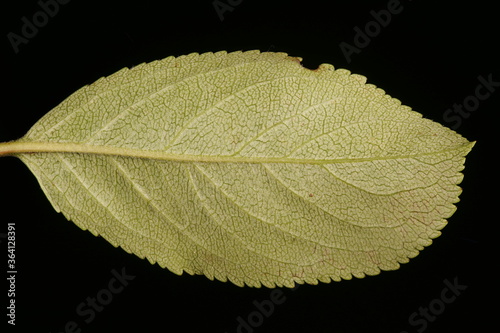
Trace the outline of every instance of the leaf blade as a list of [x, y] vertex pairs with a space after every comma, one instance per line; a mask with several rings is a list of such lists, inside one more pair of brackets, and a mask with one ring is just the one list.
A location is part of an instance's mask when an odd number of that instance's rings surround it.
[[116, 73], [78, 91], [40, 120], [17, 145], [27, 147], [28, 155], [18, 150], [17, 155], [37, 177], [43, 190], [55, 208], [83, 229], [102, 236], [112, 244], [177, 273], [203, 274], [212, 279], [229, 280], [238, 285], [293, 286], [294, 282], [317, 283], [376, 274], [381, 270], [396, 269], [433, 241], [454, 211], [460, 190], [464, 158], [474, 145], [456, 133], [426, 119], [372, 85], [366, 85], [363, 77], [324, 64], [313, 72], [298, 65], [301, 58], [287, 58], [285, 54], [245, 52], [192, 55], [167, 59]]

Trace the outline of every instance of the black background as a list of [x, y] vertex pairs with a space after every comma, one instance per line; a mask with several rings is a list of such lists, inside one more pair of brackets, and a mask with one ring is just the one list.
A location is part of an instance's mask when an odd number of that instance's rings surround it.
[[[8, 32], [21, 33], [23, 15], [30, 20], [41, 9], [36, 0], [2, 3], [3, 40], [2, 101], [0, 116], [0, 142], [19, 138], [41, 117], [77, 89], [117, 70], [172, 55], [224, 50], [244, 50], [281, 51], [304, 58], [303, 64], [310, 69], [326, 62], [368, 77], [369, 82], [375, 84], [425, 116], [446, 126], [454, 125], [442, 119], [445, 111], [474, 93], [480, 75], [500, 82], [498, 40], [497, 10], [490, 3], [453, 1], [447, 4], [421, 0], [401, 1], [402, 11], [348, 62], [338, 45], [343, 42], [353, 45], [356, 25], [362, 29], [373, 19], [369, 11], [386, 9], [388, 1], [233, 1], [232, 11], [226, 11], [222, 22], [211, 1], [121, 1], [74, 0], [66, 4], [15, 53], [7, 37]], [[6, 233], [7, 222], [16, 222], [16, 328], [9, 326], [9, 331], [63, 332], [67, 322], [75, 321], [82, 332], [167, 332], [181, 329], [190, 332], [238, 332], [238, 316], [246, 319], [256, 308], [253, 302], [269, 299], [270, 289], [240, 288], [229, 283], [213, 282], [202, 276], [178, 276], [127, 253], [80, 229], [55, 212], [27, 168], [17, 159], [10, 157], [0, 159], [0, 233]], [[433, 322], [428, 322], [425, 332], [485, 330], [488, 326], [497, 330], [494, 303], [498, 302], [498, 277], [494, 249], [497, 215], [491, 215], [498, 192], [497, 176], [487, 166], [495, 164], [498, 149], [488, 148], [497, 141], [500, 88], [461, 123], [456, 131], [477, 143], [467, 159], [461, 199], [457, 211], [434, 244], [396, 271], [384, 272], [378, 276], [283, 291], [284, 300], [253, 332], [415, 332], [423, 326], [411, 326], [408, 317], [441, 296], [445, 279], [468, 286]], [[107, 286], [114, 269], [136, 277], [88, 324], [76, 312], [77, 306]], [[6, 272], [6, 240], [1, 238], [1, 268]], [[2, 321], [7, 321], [2, 305]]]

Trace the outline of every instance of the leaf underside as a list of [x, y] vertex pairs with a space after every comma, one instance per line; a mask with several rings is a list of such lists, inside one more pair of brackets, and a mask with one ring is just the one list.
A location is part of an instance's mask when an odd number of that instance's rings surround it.
[[16, 154], [32, 171], [55, 209], [80, 227], [104, 238], [111, 243], [176, 273], [205, 274], [209, 279], [228, 280], [239, 286], [293, 286], [296, 282], [313, 284], [378, 274], [382, 270], [394, 270], [414, 257], [437, 236], [455, 210], [465, 157], [474, 144], [454, 132], [422, 117], [358, 75], [324, 64], [314, 71], [301, 67], [299, 58], [290, 57], [283, 53], [249, 51], [231, 53], [221, 52], [172, 57], [117, 72], [77, 91], [37, 122], [18, 143], [69, 146], [65, 151], [36, 151]]

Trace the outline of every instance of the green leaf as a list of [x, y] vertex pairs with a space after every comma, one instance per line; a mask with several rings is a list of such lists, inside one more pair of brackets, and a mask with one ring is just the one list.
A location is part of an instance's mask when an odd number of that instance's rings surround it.
[[422, 117], [358, 75], [324, 64], [314, 71], [300, 66], [301, 58], [290, 57], [283, 53], [250, 51], [229, 53], [221, 52], [172, 57], [117, 72], [77, 91], [37, 122], [21, 140], [0, 144], [0, 155], [16, 155], [30, 168], [55, 209], [80, 227], [104, 238], [111, 243], [176, 273], [205, 274], [209, 279], [228, 280], [240, 286], [293, 286], [295, 282], [313, 284], [378, 274], [382, 270], [394, 270], [432, 243], [455, 210], [465, 157], [474, 145], [455, 132]]

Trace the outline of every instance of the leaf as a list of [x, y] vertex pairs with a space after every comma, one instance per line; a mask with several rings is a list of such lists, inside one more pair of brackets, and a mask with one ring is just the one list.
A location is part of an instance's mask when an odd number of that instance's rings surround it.
[[205, 274], [209, 279], [228, 280], [240, 286], [293, 286], [295, 282], [313, 284], [378, 274], [382, 270], [394, 270], [432, 243], [455, 210], [465, 157], [474, 144], [452, 131], [422, 117], [358, 75], [324, 64], [314, 71], [300, 66], [301, 58], [290, 57], [283, 53], [250, 51], [229, 53], [223, 52], [171, 57], [117, 72], [77, 91], [37, 122], [24, 137], [16, 141], [0, 144], [0, 155], [16, 155], [30, 168], [55, 209], [80, 227], [104, 238], [111, 243], [176, 273]]

